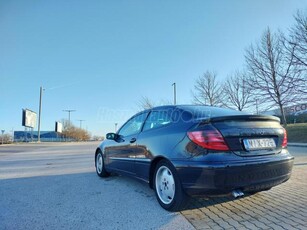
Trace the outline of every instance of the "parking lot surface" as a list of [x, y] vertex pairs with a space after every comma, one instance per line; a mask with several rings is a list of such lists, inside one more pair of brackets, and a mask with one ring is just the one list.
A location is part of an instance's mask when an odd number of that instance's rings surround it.
[[238, 199], [229, 197], [209, 199], [192, 199], [191, 203], [187, 210], [181, 212], [196, 229], [279, 229], [283, 230], [296, 229], [307, 229], [307, 148], [289, 147], [289, 151], [295, 156], [295, 161], [292, 175], [289, 181], [268, 191], [258, 193], [254, 195], [248, 196]]
[[245, 197], [235, 200], [231, 197], [210, 199], [198, 198], [193, 198], [188, 208], [180, 213], [170, 213], [161, 208], [156, 200], [154, 193], [147, 185], [126, 177], [114, 176], [102, 180], [95, 174], [93, 154], [98, 143], [51, 143], [49, 144], [28, 144], [5, 146], [0, 146], [0, 229], [307, 229], [307, 148], [293, 147], [288, 148], [296, 158], [292, 176], [289, 181], [268, 191]]
[[106, 179], [99, 178], [96, 174], [94, 166], [94, 152], [98, 143], [62, 144], [51, 144], [34, 144], [10, 146], [0, 146], [0, 229], [66, 229], [193, 229], [192, 225], [179, 213], [170, 213], [161, 208], [157, 202], [153, 191], [147, 185], [131, 179], [118, 176], [112, 176]]

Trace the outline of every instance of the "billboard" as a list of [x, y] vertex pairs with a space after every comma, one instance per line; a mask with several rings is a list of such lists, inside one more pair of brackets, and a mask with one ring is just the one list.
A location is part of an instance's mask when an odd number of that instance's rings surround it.
[[22, 126], [28, 127], [31, 128], [35, 128], [37, 119], [37, 114], [34, 112], [28, 109], [23, 109], [22, 112]]
[[307, 109], [307, 103], [301, 103], [303, 104], [299, 104], [287, 107], [284, 109], [286, 113], [287, 114], [291, 114], [298, 115], [304, 113], [306, 113]]
[[55, 122], [55, 132], [60, 133], [62, 133], [63, 129], [63, 127], [62, 123], [58, 122]]
[[[290, 106], [284, 107], [284, 111], [286, 115], [291, 115], [298, 116], [298, 115], [307, 113], [307, 103], [300, 103], [302, 104], [298, 104]], [[282, 116], [281, 115], [280, 109], [273, 109], [275, 110], [271, 110], [264, 112], [263, 113], [263, 114], [272, 115]]]

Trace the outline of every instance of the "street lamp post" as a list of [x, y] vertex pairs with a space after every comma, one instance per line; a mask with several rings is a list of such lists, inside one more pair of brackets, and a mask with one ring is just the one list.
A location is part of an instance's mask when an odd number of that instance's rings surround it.
[[80, 123], [80, 129], [82, 129], [82, 122], [86, 120], [78, 120]]
[[13, 127], [11, 131], [12, 133], [12, 142], [14, 142], [14, 129]]
[[115, 132], [117, 132], [117, 127], [118, 123], [115, 123]]
[[42, 86], [40, 88], [40, 92], [39, 107], [39, 112], [38, 127], [38, 138], [37, 142], [40, 142], [40, 134], [41, 118], [42, 102], [42, 98], [43, 90], [44, 90]]
[[173, 86], [174, 96], [174, 105], [176, 105], [176, 83], [173, 83], [172, 86]]
[[256, 114], [258, 115], [259, 114], [258, 107], [258, 99], [256, 99]]
[[63, 112], [68, 112], [68, 126], [70, 126], [70, 114], [71, 112], [75, 112], [77, 110], [63, 110]]

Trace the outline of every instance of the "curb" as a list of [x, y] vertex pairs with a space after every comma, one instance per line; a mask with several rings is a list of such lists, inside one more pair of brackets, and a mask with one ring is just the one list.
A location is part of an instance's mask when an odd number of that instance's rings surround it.
[[303, 147], [307, 148], [307, 143], [288, 143], [288, 146], [297, 147]]

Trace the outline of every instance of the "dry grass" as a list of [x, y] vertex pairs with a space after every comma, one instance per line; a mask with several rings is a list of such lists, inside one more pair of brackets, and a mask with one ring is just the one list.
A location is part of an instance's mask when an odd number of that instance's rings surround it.
[[287, 130], [288, 138], [288, 142], [306, 143], [307, 143], [307, 123], [299, 123], [297, 124], [289, 124], [286, 129]]

